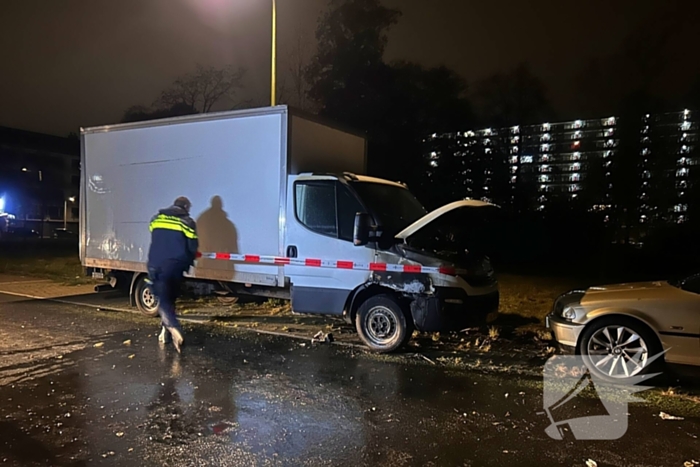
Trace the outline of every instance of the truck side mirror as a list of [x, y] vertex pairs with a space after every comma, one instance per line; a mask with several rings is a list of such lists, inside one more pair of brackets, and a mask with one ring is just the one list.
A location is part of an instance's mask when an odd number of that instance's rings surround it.
[[353, 238], [353, 242], [355, 246], [364, 246], [368, 244], [369, 240], [370, 232], [372, 228], [370, 217], [368, 213], [357, 212], [355, 218], [354, 225]]

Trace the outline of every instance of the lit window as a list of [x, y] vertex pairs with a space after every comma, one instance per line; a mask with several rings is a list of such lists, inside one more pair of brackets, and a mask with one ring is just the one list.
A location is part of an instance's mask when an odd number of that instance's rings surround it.
[[574, 139], [580, 139], [582, 136], [582, 132], [580, 131], [576, 131], [574, 134]]
[[686, 168], [682, 168], [677, 171], [677, 176], [686, 176], [688, 173], [688, 169]]
[[545, 208], [545, 206], [544, 205], [540, 205], [538, 208], [539, 211], [543, 211]]
[[519, 136], [515, 136], [511, 138], [511, 144], [516, 144], [518, 143], [520, 139]]
[[517, 164], [518, 162], [518, 156], [512, 156], [510, 159], [510, 163], [513, 164]]
[[569, 187], [569, 191], [572, 192], [576, 192], [580, 190], [580, 186], [578, 185], [572, 185]]
[[605, 146], [606, 147], [614, 147], [615, 143], [614, 140], [610, 139], [606, 141]]
[[521, 161], [523, 163], [533, 163], [533, 156], [522, 156]]
[[513, 146], [511, 149], [511, 153], [513, 154], [517, 154], [519, 150], [518, 146]]
[[432, 136], [432, 138], [437, 138], [437, 133], [433, 133]]
[[575, 182], [581, 181], [580, 180], [580, 175], [579, 173], [575, 173], [571, 175], [570, 180], [570, 181]]
[[516, 183], [517, 181], [517, 176], [512, 176], [511, 179], [511, 183]]
[[609, 117], [609, 118], [605, 120], [605, 125], [611, 126], [616, 124], [616, 120], [615, 117]]
[[545, 131], [550, 131], [551, 127], [552, 126], [548, 123], [544, 123], [542, 126], [542, 130]]
[[613, 155], [613, 151], [607, 150], [609, 151], [605, 151], [604, 156], [606, 158], [611, 157]]
[[488, 128], [484, 130], [484, 135], [487, 136], [491, 136], [492, 134], [492, 130], [489, 128]]
[[465, 136], [470, 137], [474, 137], [475, 135], [475, 133], [473, 131], [469, 131], [465, 133]]
[[690, 152], [690, 147], [686, 145], [682, 145], [679, 153], [686, 154]]
[[686, 165], [689, 161], [690, 160], [686, 157], [683, 157], [679, 159], [678, 162], [679, 165]]
[[438, 162], [436, 160], [432, 160], [431, 162], [430, 160], [430, 165], [433, 167], [438, 167]]
[[574, 152], [573, 155], [573, 160], [580, 160], [581, 156], [581, 153], [579, 152]]
[[575, 171], [579, 171], [581, 167], [581, 164], [577, 162], [572, 164], [571, 164], [570, 168]]
[[582, 120], [576, 120], [574, 123], [574, 128], [580, 128], [584, 125], [583, 124]]
[[547, 143], [541, 145], [541, 150], [544, 152], [549, 151], [550, 145]]
[[543, 165], [541, 166], [540, 167], [540, 172], [549, 172], [551, 171], [551, 167], [548, 165]]
[[688, 121], [684, 121], [681, 125], [681, 130], [686, 131], [691, 129], [691, 122]]
[[572, 199], [574, 199], [578, 197], [578, 196], [577, 194], [573, 194], [571, 195]]
[[517, 173], [518, 169], [518, 167], [516, 166], [511, 166], [511, 173]]
[[549, 162], [550, 158], [548, 155], [542, 155], [540, 158], [540, 162]]
[[438, 156], [437, 152], [431, 152], [431, 158], [433, 159], [437, 159], [438, 157]]
[[511, 128], [511, 132], [514, 134], [519, 134], [520, 129], [519, 126], [514, 126]]
[[649, 154], [650, 154], [650, 150], [647, 148], [643, 148], [641, 152], [641, 155], [645, 156]]
[[488, 138], [483, 140], [484, 145], [489, 145], [491, 142], [492, 141]]
[[574, 141], [573, 146], [575, 148], [579, 148], [581, 143], [581, 142], [577, 140], [578, 141]]
[[551, 137], [552, 136], [548, 133], [545, 133], [545, 134], [541, 136], [541, 141], [550, 141]]
[[687, 204], [678, 204], [674, 206], [674, 212], [686, 212], [688, 207]]
[[686, 109], [685, 109], [683, 113], [684, 117], [685, 118], [687, 119], [690, 115], [690, 110]]
[[484, 154], [491, 154], [492, 150], [489, 148], [485, 148], [484, 152], [486, 153]]

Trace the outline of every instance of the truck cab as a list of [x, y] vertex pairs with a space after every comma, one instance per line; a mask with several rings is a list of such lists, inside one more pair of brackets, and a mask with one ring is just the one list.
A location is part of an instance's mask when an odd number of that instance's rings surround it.
[[286, 254], [293, 262], [284, 269], [290, 283], [292, 309], [299, 313], [339, 315], [355, 325], [364, 342], [375, 351], [390, 352], [404, 344], [415, 329], [426, 331], [458, 330], [472, 323], [482, 322], [498, 310], [498, 286], [488, 257], [460, 249], [451, 231], [460, 220], [455, 214], [463, 210], [485, 212], [497, 207], [481, 201], [469, 200], [455, 202], [429, 213], [405, 185], [376, 178], [346, 173], [341, 175], [325, 174], [289, 175], [286, 217]]

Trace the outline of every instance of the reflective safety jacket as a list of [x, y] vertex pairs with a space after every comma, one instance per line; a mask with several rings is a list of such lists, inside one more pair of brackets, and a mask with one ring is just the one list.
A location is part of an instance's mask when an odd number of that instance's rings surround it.
[[148, 268], [177, 273], [178, 271], [185, 272], [194, 262], [198, 248], [198, 240], [195, 222], [183, 208], [175, 206], [160, 210], [158, 214], [152, 218], [150, 225], [151, 241], [148, 258]]

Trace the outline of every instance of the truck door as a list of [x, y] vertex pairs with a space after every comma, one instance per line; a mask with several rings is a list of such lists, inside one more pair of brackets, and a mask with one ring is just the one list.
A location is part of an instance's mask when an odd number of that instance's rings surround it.
[[287, 229], [285, 250], [287, 257], [294, 258], [291, 265], [285, 266], [285, 274], [290, 280], [292, 287], [292, 307], [295, 312], [340, 315], [343, 311], [350, 293], [369, 279], [369, 270], [355, 268], [357, 264], [367, 265], [375, 259], [374, 248], [354, 246], [352, 240], [355, 214], [366, 210], [347, 186], [335, 178], [313, 177], [307, 178], [301, 177], [289, 186], [287, 216]]

